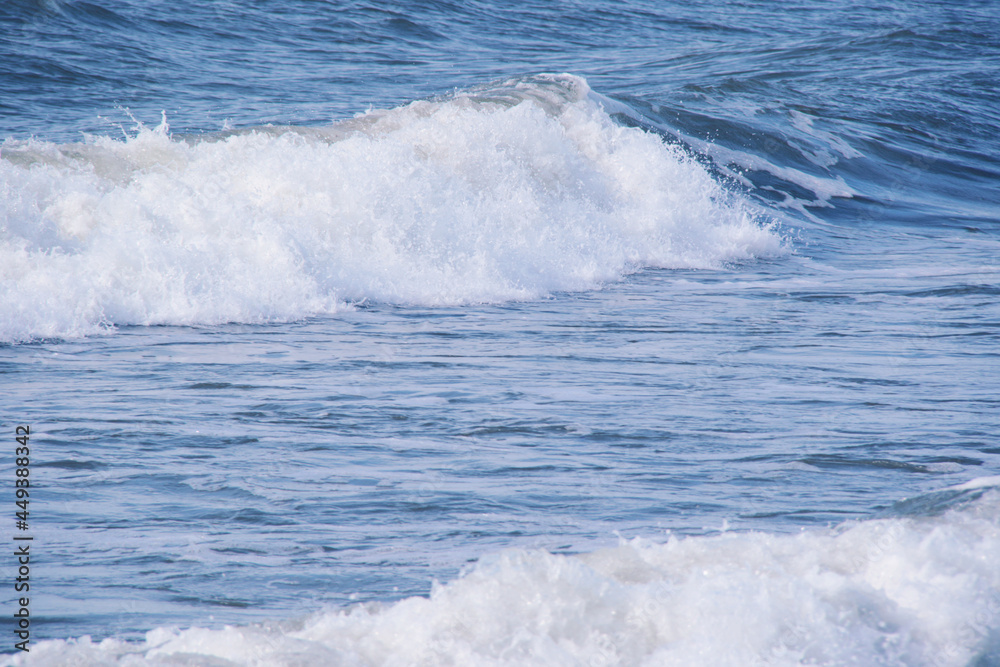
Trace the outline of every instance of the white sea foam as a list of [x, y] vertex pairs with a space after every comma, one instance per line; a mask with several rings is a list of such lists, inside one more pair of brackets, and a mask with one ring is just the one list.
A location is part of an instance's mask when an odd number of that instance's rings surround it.
[[220, 629], [153, 630], [142, 643], [80, 640], [42, 642], [13, 663], [36, 665], [550, 665], [965, 665], [996, 664], [1000, 657], [1000, 493], [993, 489], [974, 502], [933, 516], [875, 519], [791, 535], [732, 532], [703, 537], [673, 538], [662, 544], [633, 539], [615, 548], [575, 557], [516, 549], [485, 559], [464, 577], [435, 588], [429, 598], [411, 598], [383, 608], [372, 606], [319, 613], [296, 622]]
[[0, 148], [0, 341], [87, 335], [118, 325], [280, 321], [333, 312], [350, 302], [364, 299], [402, 304], [456, 304], [536, 298], [556, 291], [592, 289], [642, 267], [719, 267], [725, 263], [783, 252], [780, 236], [756, 218], [747, 203], [725, 191], [701, 166], [648, 132], [615, 125], [581, 78], [564, 75], [535, 77], [365, 115], [325, 128], [264, 128], [188, 140], [171, 137], [165, 122], [155, 129], [141, 127], [128, 139], [95, 138], [79, 145], [7, 141]]
[[1000, 487], [1000, 476], [990, 476], [988, 477], [980, 477], [961, 484], [949, 487], [945, 490], [954, 490], [961, 491], [972, 490], [995, 487]]

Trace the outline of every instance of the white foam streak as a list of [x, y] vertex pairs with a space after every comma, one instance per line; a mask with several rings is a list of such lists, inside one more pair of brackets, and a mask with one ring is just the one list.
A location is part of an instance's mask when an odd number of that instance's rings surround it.
[[6, 141], [0, 164], [0, 341], [87, 335], [117, 324], [183, 324], [285, 320], [335, 311], [350, 301], [366, 299], [403, 304], [447, 305], [534, 298], [557, 291], [592, 289], [644, 266], [717, 268], [726, 262], [782, 253], [779, 236], [758, 222], [746, 204], [726, 192], [697, 164], [642, 130], [615, 126], [578, 77], [562, 76], [525, 80], [500, 92], [483, 91], [371, 113], [330, 128], [241, 132], [214, 140], [181, 141], [169, 136], [165, 124], [121, 142], [101, 137], [81, 146]]
[[631, 665], [936, 665], [994, 664], [1000, 652], [1000, 495], [994, 490], [975, 503], [934, 517], [878, 519], [797, 534], [727, 533], [709, 537], [672, 538], [663, 545], [635, 539], [617, 547], [573, 558], [539, 551], [510, 550], [486, 559], [464, 577], [435, 589], [429, 598], [411, 598], [386, 608], [375, 606], [320, 613], [293, 624], [220, 629], [158, 630], [148, 633], [145, 643], [60, 641], [40, 643], [24, 664], [45, 665], [201, 665]]

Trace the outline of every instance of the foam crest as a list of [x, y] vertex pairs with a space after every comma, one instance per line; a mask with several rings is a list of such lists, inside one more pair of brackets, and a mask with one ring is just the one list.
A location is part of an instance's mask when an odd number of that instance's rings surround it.
[[672, 538], [661, 544], [638, 540], [576, 558], [539, 551], [511, 550], [484, 560], [465, 576], [435, 588], [429, 598], [410, 598], [384, 608], [373, 606], [320, 613], [294, 623], [221, 629], [154, 630], [142, 644], [88, 640], [45, 642], [32, 649], [30, 664], [126, 665], [192, 664], [281, 665], [341, 664], [346, 665], [777, 665], [832, 664], [941, 665], [994, 664], [1000, 654], [1000, 495], [994, 488], [972, 505], [921, 518], [876, 519], [792, 535], [729, 533], [704, 537]]
[[165, 123], [122, 140], [95, 138], [84, 144], [59, 145], [36, 141], [3, 143], [0, 167], [0, 341], [88, 335], [116, 325], [182, 324], [279, 321], [336, 311], [347, 303], [363, 299], [400, 304], [447, 305], [535, 298], [558, 291], [592, 289], [643, 267], [720, 267], [723, 263], [783, 252], [776, 232], [758, 222], [746, 203], [722, 189], [700, 165], [645, 131], [615, 125], [579, 77], [532, 77], [385, 111], [375, 111], [327, 128], [264, 128], [186, 140], [170, 136]]

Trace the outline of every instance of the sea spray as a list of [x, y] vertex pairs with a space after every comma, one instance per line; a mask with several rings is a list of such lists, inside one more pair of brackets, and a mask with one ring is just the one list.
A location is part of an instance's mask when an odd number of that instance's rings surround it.
[[781, 665], [822, 664], [950, 665], [991, 664], [1000, 657], [1000, 496], [992, 480], [980, 496], [957, 498], [953, 509], [930, 515], [862, 520], [790, 535], [759, 532], [725, 532], [713, 536], [671, 537], [665, 543], [635, 538], [612, 548], [578, 556], [555, 555], [542, 550], [511, 549], [485, 557], [463, 577], [435, 588], [429, 597], [412, 597], [389, 606], [371, 605], [318, 613], [297, 621], [211, 630], [162, 628], [148, 632], [144, 642], [72, 640], [43, 642], [22, 665], [110, 665], [203, 664], [215, 658], [234, 664], [454, 665]]
[[165, 121], [157, 128], [140, 127], [124, 141], [100, 136], [80, 145], [7, 140], [0, 166], [0, 342], [88, 335], [127, 325], [284, 321], [331, 312], [360, 300], [400, 304], [449, 305], [537, 298], [556, 291], [593, 289], [644, 267], [715, 269], [728, 262], [782, 253], [782, 239], [744, 200], [723, 188], [699, 163], [651, 132], [615, 125], [581, 78], [565, 75], [539, 75], [367, 114], [324, 128], [257, 128], [204, 137], [171, 137]]

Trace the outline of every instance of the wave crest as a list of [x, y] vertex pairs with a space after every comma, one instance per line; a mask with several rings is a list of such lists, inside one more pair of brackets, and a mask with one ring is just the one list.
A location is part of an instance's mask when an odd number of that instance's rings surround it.
[[125, 324], [205, 324], [288, 320], [335, 311], [351, 301], [366, 300], [399, 304], [448, 305], [536, 298], [556, 291], [592, 289], [643, 267], [716, 268], [728, 262], [782, 253], [782, 239], [743, 200], [722, 188], [697, 162], [649, 132], [615, 125], [581, 77], [541, 74], [358, 116], [326, 128], [259, 128], [199, 138], [172, 138], [165, 123], [120, 141], [101, 137], [80, 145], [6, 141], [0, 161], [0, 309], [0, 341], [85, 335]]

